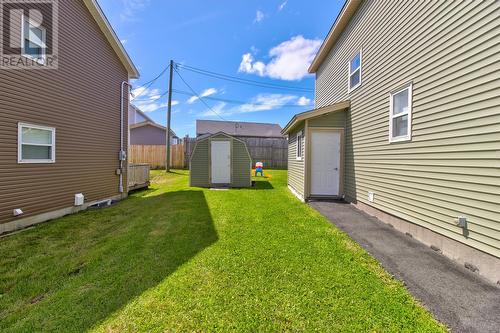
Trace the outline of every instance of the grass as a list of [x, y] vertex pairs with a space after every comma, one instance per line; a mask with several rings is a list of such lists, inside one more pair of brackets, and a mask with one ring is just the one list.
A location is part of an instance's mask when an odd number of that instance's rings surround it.
[[182, 171], [167, 175], [156, 170], [150, 190], [132, 194], [130, 198], [111, 208], [68, 216], [0, 240], [0, 332], [81, 331], [110, 332], [235, 331], [250, 332], [301, 331], [396, 332], [440, 332], [446, 330], [409, 295], [401, 283], [390, 277], [373, 258], [311, 208], [295, 199], [286, 189], [286, 171], [272, 171], [269, 179], [259, 179], [256, 188], [216, 191], [189, 188], [187, 173]]

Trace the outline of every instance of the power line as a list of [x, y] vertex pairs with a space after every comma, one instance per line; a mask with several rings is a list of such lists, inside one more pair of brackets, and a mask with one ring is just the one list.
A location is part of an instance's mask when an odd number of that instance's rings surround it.
[[186, 81], [179, 72], [175, 66], [174, 69], [175, 71], [179, 77], [183, 82], [191, 91], [206, 107], [220, 118], [220, 119], [225, 120], [222, 116], [206, 103], [205, 100], [200, 97], [195, 91]]
[[253, 80], [240, 78], [241, 77], [232, 76], [202, 69], [191, 66], [176, 63], [176, 66], [181, 68], [195, 72], [203, 73], [209, 75], [216, 76], [222, 78], [227, 78], [243, 82], [246, 82], [261, 85], [272, 86], [278, 88], [297, 90], [313, 92], [313, 89], [295, 86], [284, 85]]
[[141, 85], [144, 86], [150, 84], [150, 83], [155, 81], [157, 80], [161, 77], [166, 73], [170, 66], [169, 64], [160, 74], [151, 80]]
[[151, 87], [154, 82], [155, 81], [151, 82], [148, 86], [144, 87], [144, 89], [138, 94], [134, 96], [135, 95], [132, 95], [131, 102], [136, 100], [136, 98], [142, 95]]
[[[153, 102], [158, 100], [167, 95], [169, 91], [167, 90], [159, 95], [148, 99], [138, 99], [140, 100], [135, 99], [132, 101], [137, 102]], [[172, 91], [175, 92], [174, 88]]]
[[198, 74], [203, 75], [222, 80], [230, 81], [236, 83], [249, 85], [274, 89], [289, 90], [305, 92], [312, 92], [315, 90], [308, 88], [293, 86], [283, 85], [252, 80], [237, 77], [210, 71], [190, 66], [180, 64], [176, 63], [175, 67], [190, 71]]
[[[242, 101], [229, 99], [225, 99], [214, 97], [205, 96], [204, 98], [207, 99], [223, 102], [234, 104], [246, 105], [259, 106], [282, 107], [297, 107], [302, 108], [306, 106], [306, 105], [285, 104], [263, 103], [246, 102]], [[191, 94], [191, 93], [173, 89], [173, 92], [179, 94], [190, 96], [195, 96]]]
[[[216, 97], [205, 96], [202, 98], [206, 99], [233, 104], [244, 105], [260, 106], [279, 107], [293, 107], [302, 108], [307, 107], [307, 105], [285, 104], [263, 103], [247, 102], [238, 100], [218, 98]], [[155, 102], [163, 97], [168, 94], [168, 89], [167, 91], [156, 97], [149, 99], [133, 100], [136, 102]], [[192, 97], [198, 97], [192, 93], [185, 91], [175, 89], [171, 89], [173, 93], [184, 95]]]
[[160, 74], [153, 79], [149, 81], [142, 85], [140, 86], [145, 88], [142, 91], [131, 99], [131, 101], [135, 101], [138, 97], [145, 93], [157, 80], [165, 74], [168, 69], [169, 69], [170, 65], [168, 65]]

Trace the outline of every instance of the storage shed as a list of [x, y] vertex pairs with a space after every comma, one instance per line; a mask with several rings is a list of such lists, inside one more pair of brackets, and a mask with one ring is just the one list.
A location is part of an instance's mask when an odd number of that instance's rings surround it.
[[251, 177], [252, 161], [247, 147], [245, 142], [223, 132], [218, 133], [206, 135], [198, 137], [192, 154], [190, 160], [190, 186], [203, 187], [216, 187], [220, 186], [237, 187], [251, 187]]

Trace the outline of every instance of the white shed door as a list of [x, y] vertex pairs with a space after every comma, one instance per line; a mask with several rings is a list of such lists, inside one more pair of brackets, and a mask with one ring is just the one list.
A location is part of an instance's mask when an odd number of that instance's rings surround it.
[[211, 182], [214, 184], [229, 184], [231, 181], [231, 173], [230, 166], [231, 168], [230, 157], [230, 141], [211, 141], [211, 174], [212, 178]]
[[311, 133], [311, 174], [310, 172], [311, 178], [310, 182], [311, 186], [311, 195], [317, 195], [338, 196], [340, 187], [340, 165], [341, 137], [340, 132], [334, 131], [313, 131]]

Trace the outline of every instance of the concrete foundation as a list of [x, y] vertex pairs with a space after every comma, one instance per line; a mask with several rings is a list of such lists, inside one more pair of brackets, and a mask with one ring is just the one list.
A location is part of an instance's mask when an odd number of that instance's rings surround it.
[[495, 257], [454, 240], [423, 227], [386, 213], [363, 203], [359, 202], [353, 205], [357, 208], [387, 224], [391, 225], [397, 230], [412, 237], [430, 247], [435, 251], [439, 251], [445, 256], [463, 265], [470, 270], [482, 276], [492, 282], [500, 285], [500, 258]]
[[6, 234], [30, 227], [31, 226], [51, 220], [62, 217], [66, 215], [73, 214], [85, 210], [90, 206], [94, 205], [95, 203], [110, 199], [113, 200], [120, 200], [126, 196], [118, 195], [113, 197], [90, 202], [86, 203], [81, 206], [73, 206], [56, 210], [36, 215], [23, 218], [21, 217], [17, 220], [4, 224], [0, 224], [0, 235]]
[[305, 202], [305, 201], [304, 197], [300, 194], [290, 185], [288, 185], [288, 188], [294, 196], [296, 196], [301, 202]]

